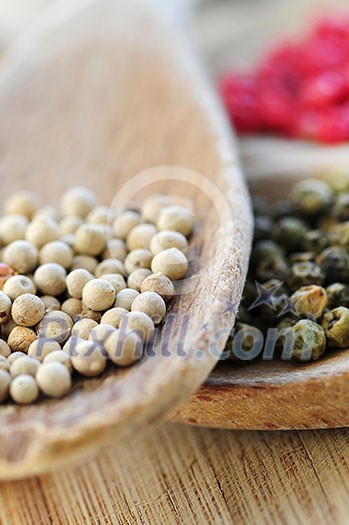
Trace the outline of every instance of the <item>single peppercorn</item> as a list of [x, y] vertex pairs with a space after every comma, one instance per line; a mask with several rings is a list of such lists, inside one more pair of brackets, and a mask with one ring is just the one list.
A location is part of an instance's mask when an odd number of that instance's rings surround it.
[[34, 282], [28, 277], [24, 275], [17, 275], [12, 277], [11, 277], [5, 282], [3, 287], [3, 291], [11, 300], [15, 300], [19, 296], [27, 293], [34, 294], [36, 293], [36, 288]]
[[341, 306], [349, 307], [349, 286], [342, 283], [336, 282], [326, 287], [326, 292], [328, 299], [328, 307], [331, 309]]
[[37, 371], [36, 375], [36, 379], [39, 389], [46, 395], [53, 398], [60, 398], [67, 394], [71, 387], [71, 376], [68, 368], [58, 361], [54, 361], [52, 362], [46, 362], [41, 365]]
[[40, 298], [35, 295], [31, 294], [23, 294], [17, 297], [13, 303], [11, 312], [13, 320], [20, 326], [32, 327], [36, 325], [40, 322], [43, 317], [45, 313], [45, 306], [43, 302]]
[[19, 375], [12, 380], [10, 386], [10, 394], [12, 398], [16, 403], [25, 405], [33, 403], [37, 398], [39, 394], [39, 390], [35, 378], [27, 374], [23, 374]]
[[329, 185], [322, 181], [308, 178], [296, 184], [295, 184], [290, 193], [290, 200], [295, 210], [300, 213], [306, 215], [313, 215], [325, 212], [333, 202], [333, 193]]
[[158, 294], [154, 292], [143, 292], [138, 295], [135, 299], [132, 304], [131, 311], [137, 311], [144, 312], [151, 318], [155, 325], [159, 324], [162, 321], [166, 314], [166, 306], [165, 302], [162, 297]]
[[303, 241], [303, 247], [305, 251], [318, 253], [329, 246], [329, 237], [323, 231], [319, 230], [310, 230], [305, 233]]
[[319, 359], [326, 349], [326, 338], [324, 329], [315, 322], [306, 319], [295, 322], [295, 324], [285, 329], [282, 336], [283, 354], [283, 358], [291, 357], [298, 361], [313, 361]]
[[325, 279], [328, 283], [335, 282], [337, 279], [347, 281], [349, 278], [349, 257], [345, 250], [341, 248], [337, 247], [329, 247], [324, 250], [316, 257], [316, 262], [320, 267], [325, 275]]
[[341, 306], [336, 308], [325, 314], [322, 323], [322, 325], [326, 333], [327, 338], [329, 342], [331, 347], [344, 348], [349, 347], [349, 309], [345, 307]]
[[294, 303], [297, 314], [301, 316], [308, 316], [314, 319], [319, 319], [322, 315], [324, 310], [327, 305], [328, 301], [326, 291], [325, 289], [319, 286], [314, 285], [310, 285], [299, 288], [291, 297], [292, 302]]
[[293, 264], [289, 270], [288, 281], [287, 279], [288, 284], [293, 291], [303, 286], [312, 285], [310, 284], [318, 285], [322, 285], [325, 277], [323, 272], [319, 265], [312, 262], [299, 262]]
[[90, 281], [84, 286], [82, 294], [82, 298], [85, 305], [87, 305], [91, 309], [97, 311], [104, 311], [111, 307], [114, 303], [115, 299], [115, 292], [114, 288], [111, 283], [103, 279], [95, 279]]
[[307, 224], [302, 220], [296, 217], [291, 217], [287, 216], [280, 219], [274, 226], [272, 234], [274, 239], [277, 243], [285, 248], [288, 252], [301, 249], [304, 241], [305, 235], [308, 230]]

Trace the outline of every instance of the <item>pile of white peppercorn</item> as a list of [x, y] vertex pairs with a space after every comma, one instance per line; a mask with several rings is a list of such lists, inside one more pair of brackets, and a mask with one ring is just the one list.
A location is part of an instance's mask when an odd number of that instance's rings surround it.
[[5, 202], [4, 213], [0, 220], [0, 402], [10, 398], [18, 404], [32, 404], [41, 394], [58, 399], [68, 393], [72, 386], [72, 373], [88, 377], [97, 376], [105, 371], [108, 361], [118, 366], [128, 366], [141, 358], [145, 346], [153, 336], [155, 327], [165, 318], [168, 303], [174, 296], [174, 281], [183, 279], [188, 271], [188, 261], [185, 253], [193, 226], [193, 214], [189, 209], [173, 204], [165, 195], [154, 195], [145, 200], [139, 209], [126, 209], [115, 216], [107, 206], [97, 205], [95, 194], [83, 186], [69, 189], [62, 197], [59, 208], [42, 207], [38, 195], [25, 191], [16, 193]]

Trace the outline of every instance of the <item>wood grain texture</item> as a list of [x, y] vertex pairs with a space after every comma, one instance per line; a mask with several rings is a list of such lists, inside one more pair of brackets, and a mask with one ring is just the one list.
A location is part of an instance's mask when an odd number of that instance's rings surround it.
[[94, 460], [77, 467], [23, 481], [2, 483], [0, 493], [0, 519], [2, 525], [120, 525], [179, 525], [225, 525], [229, 523], [236, 525], [297, 525], [301, 523], [309, 525], [346, 525], [349, 512], [349, 431], [278, 432], [219, 431], [167, 424], [127, 444], [107, 449]]
[[[105, 441], [124, 438], [163, 418], [201, 384], [212, 369], [219, 356], [234, 320], [234, 309], [228, 306], [239, 302], [246, 272], [250, 247], [252, 222], [247, 191], [241, 174], [235, 146], [223, 114], [191, 51], [187, 40], [170, 20], [163, 1], [130, 0], [124, 3], [117, 0], [81, 1], [76, 3], [64, 2], [66, 8], [76, 10], [78, 4], [84, 6], [63, 22], [58, 23], [53, 14], [43, 33], [21, 41], [8, 54], [0, 79], [0, 169], [3, 193], [25, 188], [38, 190], [48, 202], [54, 202], [65, 189], [75, 184], [88, 184], [105, 204], [120, 203], [120, 194], [124, 206], [158, 191], [192, 200], [196, 218], [196, 228], [192, 239], [191, 278], [184, 281], [155, 340], [153, 353], [128, 371], [115, 371], [99, 380], [77, 384], [70, 395], [59, 401], [43, 401], [31, 407], [4, 406], [0, 410], [0, 476], [13, 478], [39, 472], [102, 447]], [[210, 341], [218, 329], [222, 331], [213, 352], [209, 352]], [[155, 178], [149, 177], [148, 167]]]

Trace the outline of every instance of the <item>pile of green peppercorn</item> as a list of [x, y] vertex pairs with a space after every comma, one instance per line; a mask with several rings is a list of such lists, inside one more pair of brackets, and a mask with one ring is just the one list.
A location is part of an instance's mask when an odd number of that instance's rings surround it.
[[234, 336], [243, 330], [247, 337], [239, 337], [247, 356], [254, 343], [252, 327], [262, 333], [264, 343], [271, 328], [276, 329], [276, 353], [284, 352], [286, 341], [288, 346], [286, 356], [299, 361], [310, 361], [318, 359], [327, 351], [334, 349], [349, 348], [349, 174], [340, 173], [321, 179], [309, 178], [296, 183], [291, 190], [286, 200], [272, 205], [262, 198], [254, 197], [255, 230], [254, 243], [248, 276], [234, 331], [229, 340], [227, 348], [231, 359], [238, 359], [233, 347]]

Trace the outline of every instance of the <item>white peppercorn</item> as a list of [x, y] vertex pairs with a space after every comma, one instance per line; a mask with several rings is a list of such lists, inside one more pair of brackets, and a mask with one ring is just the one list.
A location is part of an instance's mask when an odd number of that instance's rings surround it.
[[116, 218], [113, 223], [113, 231], [116, 237], [125, 240], [132, 229], [140, 223], [141, 218], [139, 212], [132, 210], [126, 210], [119, 214]]
[[27, 226], [28, 226], [28, 220], [25, 216], [21, 215], [8, 215], [0, 218], [0, 241], [3, 245], [7, 245], [17, 240], [20, 240], [24, 238]]
[[106, 352], [113, 363], [119, 366], [129, 366], [142, 357], [143, 351], [143, 342], [136, 332], [132, 331], [114, 330], [103, 344]]
[[3, 287], [3, 291], [11, 300], [15, 300], [19, 296], [27, 293], [34, 294], [36, 293], [36, 288], [34, 282], [28, 277], [24, 275], [16, 275], [11, 277], [5, 282]]
[[16, 326], [11, 332], [8, 337], [8, 341], [7, 342], [12, 352], [21, 351], [27, 353], [30, 346], [32, 342], [36, 340], [37, 336], [35, 332], [30, 328], [22, 326]]
[[142, 214], [142, 221], [149, 222], [155, 224], [157, 220], [161, 210], [165, 207], [169, 206], [171, 203], [168, 197], [164, 195], [159, 194], [155, 195], [152, 195], [146, 199], [143, 203], [141, 208]]
[[147, 223], [143, 223], [136, 226], [131, 230], [127, 237], [126, 244], [129, 251], [141, 248], [149, 250], [150, 243], [152, 238], [157, 232], [156, 227], [152, 224]]
[[12, 304], [11, 300], [4, 292], [0, 291], [0, 324], [4, 324], [5, 323], [10, 319], [11, 315], [11, 310]]
[[193, 226], [193, 215], [191, 211], [181, 206], [168, 206], [170, 207], [163, 208], [160, 212], [158, 219], [156, 223], [157, 227], [160, 231], [165, 230], [173, 230], [177, 231], [181, 233], [187, 237], [191, 234]]
[[41, 391], [46, 395], [53, 398], [60, 398], [67, 394], [71, 388], [71, 376], [69, 371], [65, 365], [57, 361], [49, 362], [43, 363], [37, 371], [36, 378], [37, 383]]
[[78, 338], [87, 340], [89, 337], [90, 333], [94, 328], [98, 326], [98, 323], [92, 319], [81, 319], [81, 320], [74, 324], [71, 334], [72, 334], [72, 337], [76, 337]]
[[94, 257], [86, 255], [77, 255], [73, 258], [73, 262], [71, 268], [72, 271], [78, 269], [84, 269], [89, 272], [89, 273], [94, 274], [95, 271], [98, 264], [98, 260]]
[[35, 295], [31, 294], [23, 294], [17, 297], [13, 303], [11, 313], [13, 319], [17, 325], [22, 326], [28, 327], [32, 327], [36, 325], [40, 322], [43, 317], [45, 313], [45, 306], [43, 302], [40, 298]]
[[39, 254], [37, 248], [31, 243], [27, 241], [23, 240], [18, 240], [11, 243], [4, 249], [3, 254], [3, 261], [14, 269], [21, 274], [25, 274], [30, 272], [36, 268], [38, 261]]
[[107, 324], [99, 324], [90, 332], [89, 339], [90, 340], [94, 341], [104, 346], [106, 341], [110, 338], [111, 334], [116, 331], [116, 328], [111, 325]]
[[94, 341], [90, 340], [84, 340], [78, 342], [76, 346], [75, 351], [71, 358], [71, 361], [74, 369], [83, 375], [91, 377], [99, 375], [106, 369], [106, 355], [103, 347]]
[[164, 230], [159, 232], [155, 234], [150, 243], [150, 251], [154, 256], [164, 250], [171, 248], [176, 248], [180, 250], [185, 250], [188, 246], [188, 242], [186, 238], [182, 233], [175, 231], [168, 230]]
[[39, 390], [34, 377], [27, 374], [22, 374], [12, 379], [10, 386], [10, 394], [13, 400], [20, 405], [29, 405], [35, 401], [39, 395]]
[[154, 273], [162, 273], [172, 280], [178, 280], [184, 278], [187, 274], [189, 265], [186, 257], [181, 251], [176, 248], [170, 248], [159, 253], [153, 258], [151, 268]]
[[126, 288], [126, 283], [124, 277], [120, 274], [103, 274], [102, 278], [110, 283], [113, 287], [116, 293]]
[[21, 351], [18, 351], [11, 353], [7, 359], [10, 367], [14, 361], [22, 357], [25, 357], [27, 354]]
[[40, 207], [40, 200], [37, 194], [33, 192], [29, 191], [20, 191], [13, 194], [10, 198], [5, 201], [4, 208], [5, 213], [8, 214], [23, 215], [28, 218], [31, 219]]
[[125, 309], [129, 311], [131, 310], [131, 307], [134, 300], [139, 294], [140, 293], [135, 290], [130, 288], [126, 288], [117, 293], [114, 305], [114, 307], [120, 307]]
[[104, 250], [106, 243], [106, 233], [100, 225], [90, 224], [83, 224], [76, 230], [75, 235], [75, 243], [74, 248], [77, 253], [95, 256], [99, 255]]
[[11, 351], [7, 343], [2, 339], [0, 339], [0, 356], [7, 358], [10, 355]]
[[86, 217], [94, 207], [96, 204], [96, 199], [95, 195], [92, 191], [87, 188], [78, 186], [71, 189], [64, 193], [61, 199], [60, 206], [63, 215], [67, 216], [74, 215], [72, 216]]
[[141, 290], [142, 293], [147, 292], [154, 292], [158, 294], [163, 298], [165, 302], [169, 302], [173, 298], [174, 294], [174, 286], [172, 282], [166, 275], [160, 273], [152, 274], [142, 281]]
[[101, 324], [105, 324], [113, 326], [115, 328], [119, 328], [122, 319], [128, 312], [129, 311], [124, 308], [118, 307], [116, 307], [109, 310], [104, 313], [101, 319]]
[[109, 239], [107, 243], [107, 245], [102, 254], [102, 260], [111, 258], [121, 260], [119, 261], [124, 261], [125, 257], [126, 257], [127, 253], [125, 242], [121, 239]]
[[20, 375], [25, 374], [35, 377], [37, 371], [41, 363], [36, 359], [27, 355], [17, 359], [11, 364], [10, 369], [10, 373], [13, 378]]
[[73, 322], [69, 315], [61, 311], [53, 311], [46, 313], [37, 328], [37, 332], [39, 336], [44, 338], [53, 339], [61, 344], [65, 343], [69, 337], [73, 326]]
[[143, 341], [148, 341], [152, 338], [154, 331], [154, 323], [148, 315], [143, 312], [135, 311], [126, 314], [122, 319], [119, 327], [123, 330], [135, 331], [139, 335]]
[[78, 299], [82, 299], [82, 292], [85, 285], [90, 281], [94, 279], [94, 277], [91, 273], [84, 269], [76, 269], [71, 272], [67, 275], [66, 282], [67, 289], [70, 296]]
[[59, 300], [55, 297], [48, 295], [44, 295], [40, 297], [43, 302], [44, 303], [46, 312], [57, 310], [60, 310], [61, 306], [61, 304]]
[[152, 292], [145, 292], [138, 295], [135, 299], [132, 305], [132, 311], [138, 311], [146, 313], [150, 317], [156, 326], [162, 321], [166, 314], [166, 305], [162, 297], [156, 293]]
[[82, 298], [85, 305], [89, 308], [96, 311], [104, 311], [111, 307], [115, 300], [115, 292], [114, 288], [111, 283], [103, 279], [95, 279], [88, 282], [83, 289]]
[[39, 266], [36, 270], [34, 274], [34, 282], [37, 288], [41, 292], [46, 295], [50, 295], [54, 296], [59, 295], [65, 291], [66, 287], [66, 270], [60, 264], [52, 263], [47, 263]]
[[41, 336], [30, 344], [28, 351], [28, 356], [35, 358], [40, 362], [42, 362], [46, 356], [53, 352], [61, 349], [60, 344], [56, 341], [52, 339], [46, 338]]
[[106, 259], [99, 263], [95, 271], [95, 276], [97, 277], [101, 277], [105, 274], [119, 274], [124, 275], [125, 273], [125, 268], [123, 262], [120, 261], [116, 259]]
[[84, 319], [91, 319], [99, 323], [103, 314], [99, 311], [96, 311], [91, 309], [86, 305], [83, 302], [83, 308], [81, 314], [78, 319], [75, 320], [78, 321]]
[[98, 205], [93, 208], [89, 213], [86, 218], [86, 222], [88, 223], [95, 224], [106, 224], [109, 222], [108, 221], [112, 220], [112, 212], [110, 208], [108, 206]]
[[59, 238], [59, 230], [58, 225], [56, 221], [50, 217], [46, 216], [39, 216], [32, 221], [27, 227], [26, 231], [25, 240], [35, 245], [39, 249], [43, 247], [46, 244]]
[[61, 311], [64, 312], [70, 316], [73, 320], [78, 316], [81, 314], [83, 308], [81, 299], [73, 298], [69, 298], [61, 304]]
[[127, 282], [129, 288], [132, 288], [138, 291], [141, 291], [141, 287], [143, 282], [147, 277], [151, 275], [151, 271], [149, 269], [143, 268], [139, 268], [132, 272], [129, 276]]
[[71, 373], [73, 369], [70, 357], [68, 353], [63, 351], [64, 350], [57, 350], [50, 353], [44, 358], [43, 362], [44, 364], [54, 362], [58, 362], [64, 365], [68, 370]]
[[128, 274], [132, 273], [136, 270], [141, 268], [146, 269], [150, 269], [152, 258], [152, 256], [149, 250], [138, 248], [139, 249], [132, 250], [127, 256], [125, 260], [125, 269]]
[[46, 244], [41, 248], [39, 256], [41, 266], [42, 265], [48, 263], [56, 263], [61, 265], [66, 269], [70, 268], [72, 264], [73, 260], [73, 253], [71, 248], [65, 242], [59, 241], [53, 241]]
[[11, 380], [10, 374], [5, 370], [0, 368], [0, 402], [4, 401], [7, 397], [8, 397]]
[[61, 219], [59, 223], [59, 229], [60, 235], [74, 234], [80, 225], [81, 226], [83, 223], [82, 217], [70, 215], [72, 216], [66, 216]]

